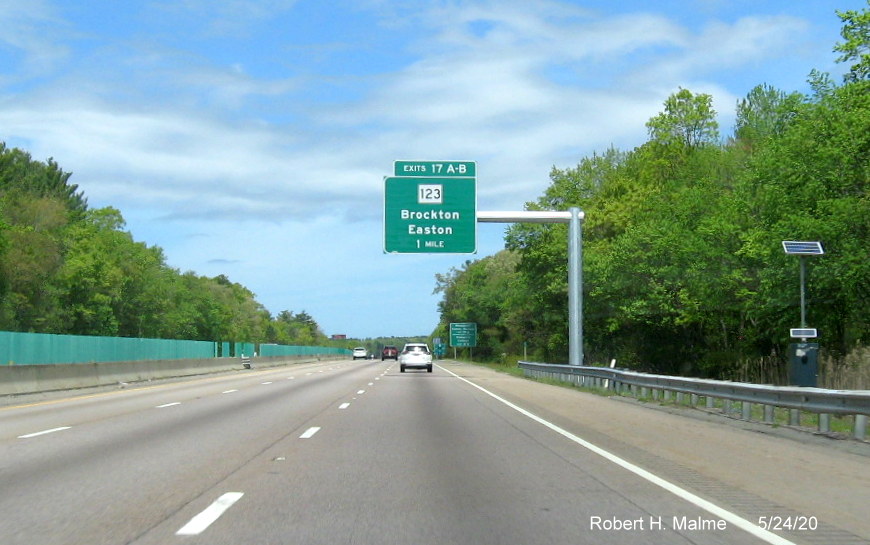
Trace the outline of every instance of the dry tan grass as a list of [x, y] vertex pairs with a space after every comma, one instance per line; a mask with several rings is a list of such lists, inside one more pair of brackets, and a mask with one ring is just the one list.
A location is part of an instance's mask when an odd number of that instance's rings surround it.
[[823, 355], [819, 362], [820, 374], [819, 387], [837, 389], [866, 390], [870, 389], [870, 347], [859, 346], [851, 351], [843, 358], [839, 360]]
[[[842, 358], [835, 358], [828, 354], [822, 349], [819, 360], [819, 375], [818, 386], [822, 388], [850, 390], [870, 390], [870, 347], [858, 346]], [[740, 361], [727, 379], [735, 381], [762, 384], [788, 385], [788, 362], [776, 356]]]

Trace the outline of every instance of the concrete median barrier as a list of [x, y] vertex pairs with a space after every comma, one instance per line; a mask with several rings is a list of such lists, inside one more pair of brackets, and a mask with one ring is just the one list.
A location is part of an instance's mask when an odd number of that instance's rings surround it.
[[[118, 385], [142, 383], [152, 380], [167, 379], [210, 374], [237, 370], [242, 371], [246, 369], [239, 358], [210, 358], [206, 359], [155, 360], [38, 365], [14, 365], [0, 366], [0, 396], [11, 396]], [[250, 358], [250, 368], [272, 367], [309, 362], [338, 357], [334, 355], [305, 355]]]

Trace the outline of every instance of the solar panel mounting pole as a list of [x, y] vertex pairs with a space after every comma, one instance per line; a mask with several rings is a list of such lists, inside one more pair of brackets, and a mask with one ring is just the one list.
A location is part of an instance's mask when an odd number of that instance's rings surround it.
[[806, 287], [805, 283], [806, 269], [806, 256], [800, 254], [799, 258], [800, 266], [800, 290], [801, 324], [801, 328], [807, 328], [806, 315]]
[[[801, 328], [799, 331], [804, 332], [808, 329], [806, 321], [806, 256], [812, 256], [823, 255], [824, 251], [820, 241], [795, 241], [790, 240], [781, 242], [786, 255], [795, 255], [799, 256], [800, 273], [800, 302]], [[806, 338], [801, 337], [804, 342], [806, 342]]]

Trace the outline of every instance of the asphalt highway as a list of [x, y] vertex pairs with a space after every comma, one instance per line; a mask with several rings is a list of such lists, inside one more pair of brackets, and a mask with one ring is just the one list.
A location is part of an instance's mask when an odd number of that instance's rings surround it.
[[[343, 360], [260, 370], [84, 395], [0, 408], [0, 541], [3, 545], [194, 544], [541, 544], [797, 544], [870, 542], [866, 521], [867, 476], [848, 476], [853, 467], [868, 467], [862, 455], [835, 453], [831, 462], [851, 490], [836, 491], [842, 504], [827, 510], [791, 500], [783, 490], [767, 495], [714, 470], [668, 455], [662, 448], [633, 443], [622, 433], [637, 415], [653, 412], [580, 392], [561, 389], [454, 362], [438, 362], [433, 373], [410, 371], [401, 374], [395, 362]], [[550, 406], [564, 395], [589, 415], [604, 406], [615, 422], [596, 429]], [[718, 436], [735, 431], [722, 424], [663, 414]], [[771, 532], [766, 517], [780, 516]], [[772, 438], [793, 449], [793, 440]], [[793, 517], [783, 529], [781, 517]]]

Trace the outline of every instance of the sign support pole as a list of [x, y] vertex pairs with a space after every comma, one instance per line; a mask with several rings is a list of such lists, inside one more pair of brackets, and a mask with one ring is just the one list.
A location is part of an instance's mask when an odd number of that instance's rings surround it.
[[573, 206], [567, 211], [542, 211], [500, 212], [477, 211], [477, 222], [508, 223], [569, 223], [568, 255], [569, 295], [568, 299], [569, 311], [569, 365], [580, 366], [583, 362], [582, 297], [582, 222], [585, 215], [583, 211]]
[[569, 365], [578, 366], [582, 365], [583, 360], [582, 304], [582, 237], [580, 222], [580, 209], [572, 206], [569, 210], [571, 217], [569, 227], [568, 259], [569, 291], [568, 297], [569, 311]]

